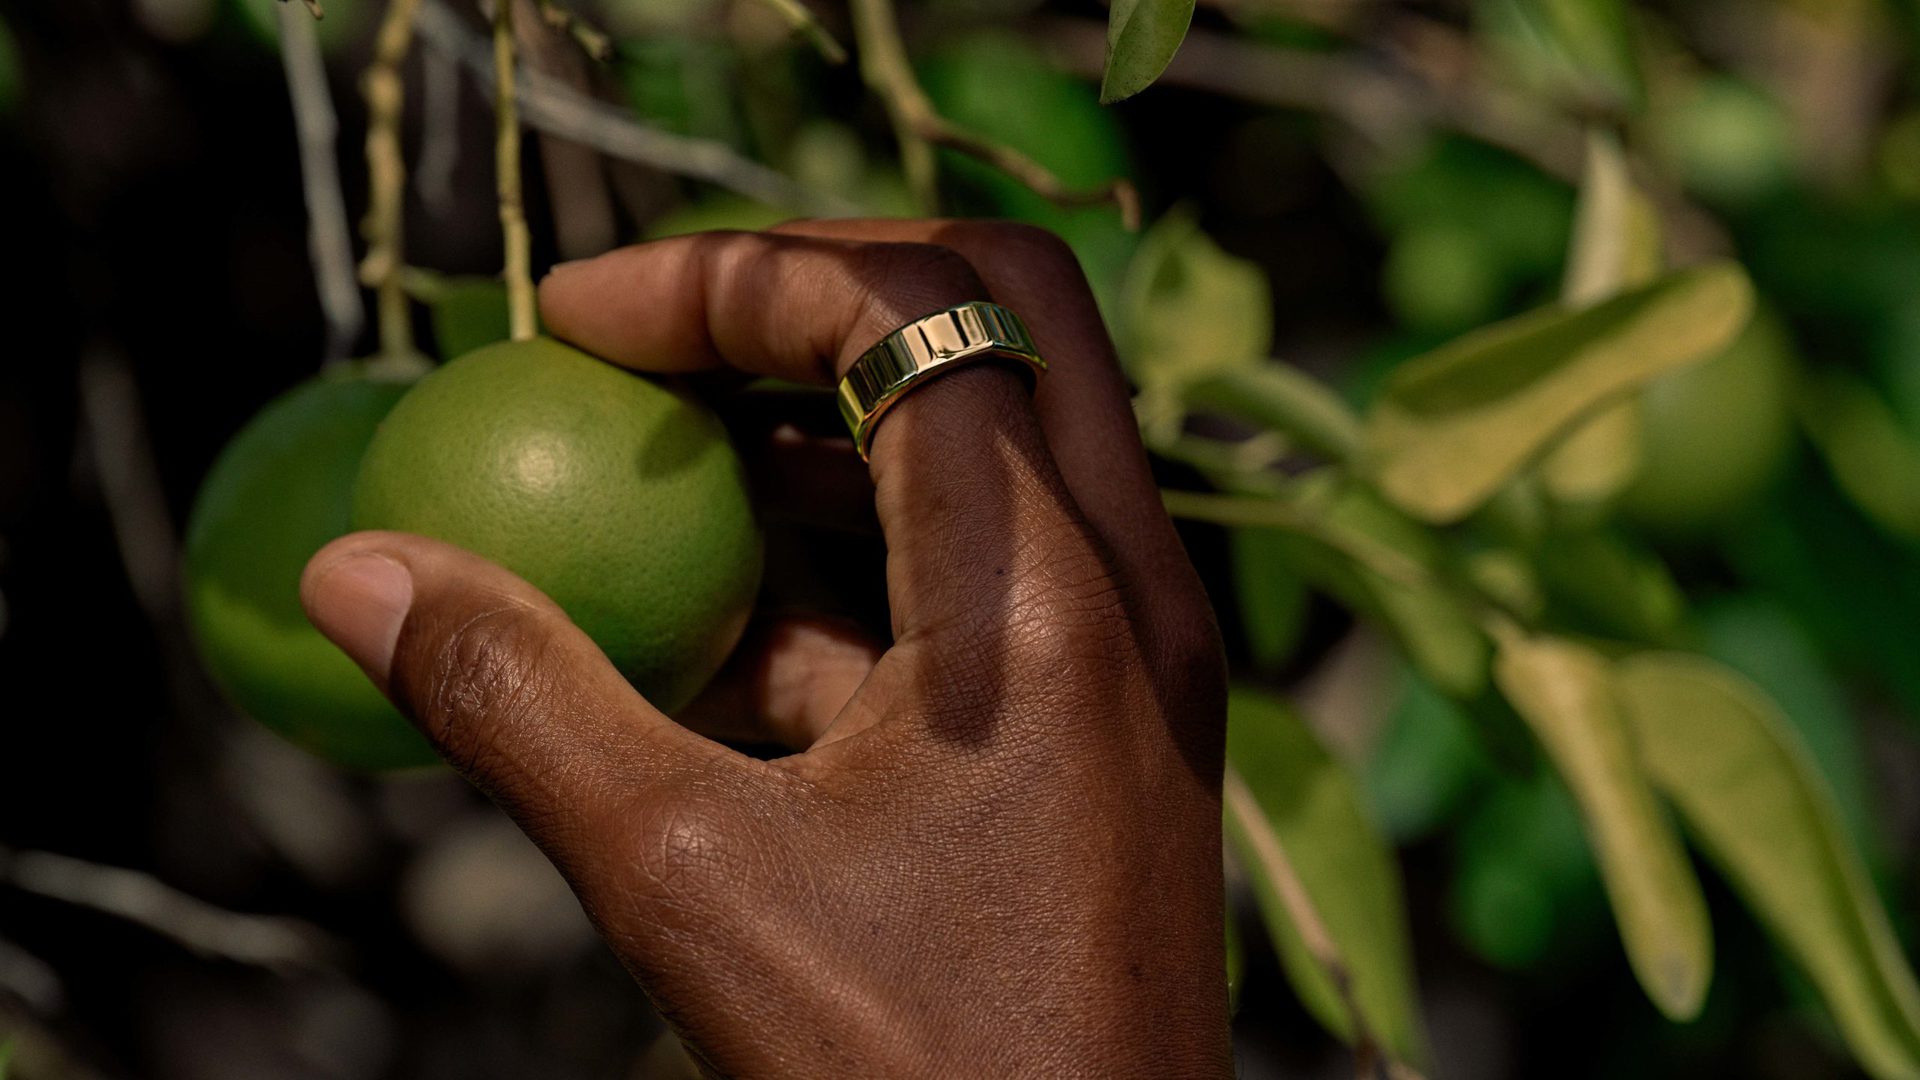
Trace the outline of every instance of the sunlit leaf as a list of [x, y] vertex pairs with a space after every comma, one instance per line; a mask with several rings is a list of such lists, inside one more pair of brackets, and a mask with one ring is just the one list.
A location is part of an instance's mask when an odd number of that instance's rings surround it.
[[1657, 210], [1633, 182], [1626, 158], [1616, 138], [1605, 131], [1591, 130], [1587, 137], [1587, 150], [1562, 296], [1568, 307], [1586, 307], [1652, 281], [1664, 267], [1662, 230]]
[[1100, 95], [1103, 104], [1111, 104], [1140, 92], [1158, 78], [1172, 60], [1186, 34], [1194, 9], [1194, 0], [1114, 0], [1109, 11], [1106, 60]]
[[1293, 444], [1332, 460], [1344, 460], [1358, 451], [1363, 437], [1360, 419], [1330, 386], [1296, 368], [1278, 361], [1234, 366], [1199, 376], [1185, 388], [1188, 405], [1237, 418], [1283, 436]]
[[1920, 989], [1869, 883], [1860, 857], [1840, 831], [1832, 798], [1770, 700], [1750, 684], [1710, 660], [1682, 654], [1644, 654], [1622, 661], [1617, 680], [1645, 764], [1710, 856], [1743, 895], [1764, 924], [1816, 985], [1848, 1042], [1869, 1072], [1880, 1078], [1920, 1078]]
[[[1351, 1008], [1357, 1008], [1370, 1035], [1389, 1055], [1412, 1062], [1424, 1057], [1425, 1041], [1417, 1008], [1406, 920], [1398, 871], [1390, 852], [1365, 814], [1354, 783], [1285, 703], [1262, 692], [1240, 689], [1231, 695], [1227, 753], [1231, 764], [1225, 821], [1228, 839], [1251, 880], [1260, 910], [1290, 979], [1309, 1011], [1335, 1034], [1351, 1040], [1356, 1034]], [[1333, 950], [1346, 976], [1348, 993], [1344, 996], [1327, 971], [1327, 949]], [[1299, 926], [1298, 911], [1304, 901], [1318, 925]]]
[[1642, 407], [1638, 397], [1627, 397], [1593, 415], [1545, 455], [1538, 472], [1544, 489], [1561, 503], [1580, 505], [1603, 503], [1626, 488], [1636, 476], [1641, 464]]
[[1887, 849], [1884, 827], [1874, 811], [1877, 791], [1860, 725], [1848, 703], [1847, 693], [1810, 636], [1775, 599], [1756, 591], [1731, 595], [1712, 604], [1699, 617], [1704, 653], [1751, 680], [1773, 700], [1809, 752], [1824, 781], [1834, 793], [1847, 833], [1872, 866], [1878, 867]]
[[1595, 651], [1571, 641], [1525, 635], [1506, 629], [1500, 635], [1493, 669], [1497, 683], [1536, 734], [1551, 761], [1566, 780], [1580, 808], [1633, 970], [1651, 999], [1669, 1018], [1684, 1019], [1697, 1015], [1712, 975], [1711, 931], [1703, 898], [1683, 847], [1653, 793], [1639, 763], [1627, 722], [1616, 699], [1610, 664]]
[[1168, 213], [1145, 234], [1127, 274], [1124, 293], [1126, 318], [1121, 328], [1128, 374], [1141, 385], [1180, 385], [1263, 362], [1272, 345], [1272, 298], [1265, 275], [1255, 264], [1222, 252], [1188, 212]]
[[[1562, 293], [1563, 304], [1573, 308], [1590, 306], [1652, 281], [1664, 268], [1661, 228], [1658, 211], [1634, 184], [1618, 141], [1609, 133], [1595, 129], [1588, 132], [1586, 160]], [[1545, 491], [1561, 502], [1576, 505], [1599, 504], [1611, 498], [1632, 482], [1639, 468], [1642, 418], [1638, 401], [1631, 396], [1589, 418], [1548, 452], [1539, 469]]]
[[[1455, 698], [1472, 698], [1484, 688], [1490, 649], [1484, 635], [1452, 591], [1443, 585], [1445, 554], [1434, 536], [1361, 486], [1322, 472], [1299, 482], [1299, 504], [1317, 517], [1323, 540], [1294, 546], [1301, 572], [1348, 605], [1379, 619], [1417, 669], [1440, 690]], [[1400, 572], [1392, 562], [1353, 557], [1356, 552], [1386, 551], [1414, 572]]]
[[1751, 289], [1744, 273], [1731, 263], [1717, 263], [1668, 275], [1653, 284], [1584, 310], [1549, 307], [1485, 328], [1402, 366], [1388, 381], [1369, 419], [1367, 437], [1375, 478], [1392, 501], [1419, 517], [1436, 522], [1456, 521], [1482, 503], [1574, 423], [1657, 376], [1705, 359], [1726, 346], [1745, 323], [1751, 308]]

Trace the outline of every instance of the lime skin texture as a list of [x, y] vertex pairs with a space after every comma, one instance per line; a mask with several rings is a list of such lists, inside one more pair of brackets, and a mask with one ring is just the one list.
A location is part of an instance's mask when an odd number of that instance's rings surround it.
[[299, 583], [305, 563], [319, 548], [348, 531], [353, 483], [364, 451], [379, 422], [409, 389], [407, 383], [373, 378], [354, 365], [303, 383], [268, 404], [223, 449], [202, 485], [189, 520], [183, 573], [186, 614], [199, 651], [212, 678], [238, 708], [298, 745], [343, 765], [367, 770], [426, 765], [438, 760], [428, 745], [351, 660], [310, 625], [300, 601]]
[[691, 396], [551, 340], [491, 344], [454, 360], [423, 379], [382, 422], [362, 461], [351, 513], [354, 528], [406, 531], [446, 541], [495, 561], [527, 580], [556, 602], [651, 703], [668, 713], [683, 707], [709, 682], [738, 641], [751, 612], [762, 570], [762, 544], [744, 472], [719, 419]]

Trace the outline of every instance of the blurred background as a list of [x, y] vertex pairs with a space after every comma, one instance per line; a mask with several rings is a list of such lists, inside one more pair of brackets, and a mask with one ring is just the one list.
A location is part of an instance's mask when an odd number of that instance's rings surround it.
[[[1590, 638], [1691, 649], [1748, 676], [1775, 700], [1908, 957], [1920, 900], [1920, 319], [1920, 5], [1910, 0], [1202, 0], [1185, 43], [1153, 87], [1113, 106], [1098, 103], [1109, 11], [1091, 0], [915, 0], [898, 10], [900, 39], [939, 114], [1029, 156], [1069, 192], [1130, 180], [1145, 213], [1140, 233], [1109, 203], [1065, 207], [971, 156], [940, 151], [937, 198], [943, 212], [1024, 218], [1074, 244], [1115, 328], [1168, 487], [1228, 487], [1223, 474], [1300, 475], [1304, 439], [1189, 393], [1219, 361], [1273, 358], [1331, 390], [1327, 408], [1368, 411], [1406, 360], [1570, 292], [1569, 256], [1609, 168], [1624, 169], [1666, 265], [1737, 258], [1759, 299], [1735, 342], [1638, 390], [1630, 440], [1597, 439], [1601, 498], [1560, 499], [1551, 480], [1513, 481], [1466, 520], [1408, 525], [1461, 560], [1491, 594], [1514, 582], [1544, 623]], [[308, 221], [342, 231], [368, 211], [360, 74], [371, 60], [379, 4], [334, 0], [299, 41], [318, 42], [336, 121], [338, 211], [307, 187], [275, 0], [0, 1], [0, 189], [9, 250], [7, 360], [0, 364], [0, 688], [0, 1076], [162, 1078], [639, 1077], [683, 1075], [674, 1044], [547, 864], [492, 807], [449, 774], [358, 775], [307, 756], [236, 713], [203, 674], [181, 614], [181, 529], [212, 458], [258, 408], [338, 355], [372, 352], [375, 331], [338, 295], [324, 308]], [[1280, 709], [1303, 724], [1384, 851], [1428, 1076], [1839, 1078], [1867, 1075], [1833, 1018], [1830, 985], [1808, 977], [1711, 863], [1695, 858], [1715, 936], [1713, 984], [1695, 1020], [1669, 1022], [1635, 984], [1576, 805], [1562, 779], [1433, 663], [1434, 638], [1391, 597], [1358, 597], [1270, 532], [1233, 521], [1183, 525], [1217, 603], [1248, 713]], [[548, 108], [530, 110], [526, 164], [535, 267], [671, 231], [766, 225], [803, 212], [917, 213], [926, 198], [902, 172], [884, 100], [833, 52], [856, 37], [840, 0], [809, 4], [819, 26], [753, 0], [584, 0], [574, 9], [612, 45], [594, 60], [563, 33], [524, 33]], [[490, 91], [467, 63], [485, 47], [483, 17], [465, 0], [427, 0], [405, 74], [406, 260], [419, 268], [413, 328], [436, 356], [498, 332]], [[1230, 868], [1236, 899], [1236, 1041], [1245, 1077], [1351, 1077], [1355, 1054], [1306, 1007], [1257, 874]]]

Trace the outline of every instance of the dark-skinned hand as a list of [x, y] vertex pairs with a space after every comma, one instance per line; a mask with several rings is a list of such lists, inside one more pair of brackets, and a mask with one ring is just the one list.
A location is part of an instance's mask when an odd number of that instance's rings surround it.
[[[1022, 314], [1051, 369], [1033, 394], [1011, 367], [975, 363], [908, 393], [877, 428], [871, 464], [794, 439], [792, 462], [824, 490], [854, 487], [870, 499], [884, 535], [892, 644], [882, 647], [824, 623], [772, 625], [680, 723], [645, 702], [551, 600], [501, 567], [442, 543], [399, 533], [355, 533], [316, 554], [302, 584], [309, 613], [462, 772], [506, 809], [564, 872], [593, 921], [705, 1069], [724, 1076], [1230, 1076], [1219, 831], [1225, 673], [1209, 605], [1156, 494], [1109, 338], [1071, 252], [1049, 235], [1026, 227], [970, 222], [843, 221], [665, 239], [556, 269], [539, 289], [544, 323], [557, 336], [622, 366], [664, 374], [726, 369], [830, 386], [866, 348], [908, 321], [967, 300], [991, 299]], [[760, 761], [700, 732], [784, 741], [792, 755]]]

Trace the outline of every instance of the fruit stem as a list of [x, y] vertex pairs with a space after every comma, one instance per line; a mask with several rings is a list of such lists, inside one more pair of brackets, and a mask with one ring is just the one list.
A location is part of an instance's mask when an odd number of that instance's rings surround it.
[[359, 272], [363, 283], [375, 290], [381, 355], [397, 356], [415, 354], [408, 297], [403, 284], [404, 260], [404, 205], [406, 166], [401, 145], [401, 128], [405, 94], [401, 68], [409, 52], [420, 0], [390, 0], [376, 35], [373, 60], [363, 76], [362, 91], [370, 114], [365, 150], [369, 169], [369, 210], [361, 228], [369, 246]]
[[536, 336], [536, 303], [531, 274], [530, 237], [524, 210], [521, 159], [522, 155], [517, 96], [516, 47], [512, 20], [514, 0], [494, 0], [493, 41], [496, 101], [496, 160], [499, 215], [504, 237], [505, 261], [503, 273], [508, 295], [510, 338], [515, 341], [530, 340]]

